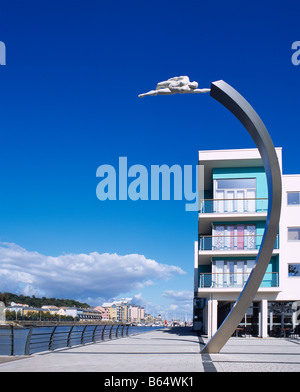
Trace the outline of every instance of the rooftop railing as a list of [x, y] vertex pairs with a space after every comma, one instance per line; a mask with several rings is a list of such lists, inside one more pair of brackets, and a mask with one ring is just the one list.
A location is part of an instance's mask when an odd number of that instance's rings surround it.
[[[229, 251], [252, 250], [257, 250], [260, 248], [263, 236], [264, 235], [199, 235], [199, 251], [204, 251], [208, 250], [217, 251]], [[279, 249], [279, 239], [277, 235], [275, 246], [274, 245], [274, 249]]]
[[[199, 288], [242, 288], [248, 280], [250, 273], [235, 273], [199, 273]], [[279, 277], [278, 272], [266, 272], [260, 287], [278, 287], [279, 283]]]
[[238, 199], [204, 199], [200, 200], [200, 206], [199, 213], [203, 214], [208, 213], [227, 213], [231, 214], [246, 213], [263, 213], [267, 212], [268, 208], [268, 198], [254, 198]]

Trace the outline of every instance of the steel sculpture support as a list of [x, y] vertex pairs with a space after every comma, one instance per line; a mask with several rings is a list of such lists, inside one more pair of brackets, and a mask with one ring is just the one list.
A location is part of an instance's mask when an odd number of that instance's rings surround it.
[[253, 269], [242, 291], [233, 308], [217, 331], [203, 348], [201, 353], [218, 353], [232, 335], [249, 307], [255, 296], [262, 281], [272, 255], [278, 231], [281, 207], [281, 195], [282, 191], [281, 180], [281, 173], [277, 156], [272, 140], [265, 126], [260, 118], [249, 103], [234, 89], [224, 81], [220, 80], [211, 84], [211, 90], [210, 95], [228, 109], [244, 126], [254, 141], [260, 153], [266, 173], [268, 189], [268, 210], [264, 234], [259, 252], [256, 259], [256, 265]]
[[253, 300], [263, 279], [266, 270], [271, 258], [278, 231], [281, 206], [281, 173], [277, 156], [272, 140], [267, 130], [262, 121], [252, 107], [238, 92], [225, 82], [221, 80], [211, 84], [211, 89], [197, 89], [199, 83], [195, 82], [191, 82], [187, 76], [181, 76], [172, 78], [158, 84], [155, 90], [139, 95], [141, 98], [145, 96], [168, 95], [179, 93], [194, 93], [198, 92], [205, 93], [210, 91], [210, 95], [233, 113], [246, 129], [254, 141], [260, 153], [266, 173], [268, 189], [268, 212], [264, 234], [259, 252], [256, 259], [256, 265], [253, 269], [240, 295], [233, 308], [218, 330], [205, 346], [201, 352], [206, 353], [218, 353], [234, 332]]

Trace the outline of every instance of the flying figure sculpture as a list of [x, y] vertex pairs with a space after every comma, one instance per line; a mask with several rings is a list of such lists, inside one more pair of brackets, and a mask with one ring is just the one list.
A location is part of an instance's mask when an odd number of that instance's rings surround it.
[[210, 89], [206, 88], [202, 89], [198, 89], [198, 83], [194, 81], [195, 82], [190, 82], [189, 77], [187, 76], [180, 76], [171, 78], [166, 81], [161, 82], [157, 84], [156, 90], [152, 90], [146, 93], [144, 93], [137, 96], [141, 98], [145, 96], [167, 95], [171, 95], [177, 93], [181, 94], [186, 93], [203, 93], [210, 92]]

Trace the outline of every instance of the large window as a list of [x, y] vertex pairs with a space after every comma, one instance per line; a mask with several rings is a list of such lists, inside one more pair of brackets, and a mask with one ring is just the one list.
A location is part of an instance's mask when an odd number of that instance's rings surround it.
[[300, 227], [291, 227], [289, 228], [288, 229], [288, 241], [300, 241]]
[[243, 260], [239, 261], [221, 260], [216, 260], [212, 262], [212, 272], [213, 270], [212, 279], [212, 283], [213, 287], [243, 287], [249, 276], [252, 270], [255, 265], [255, 260]]
[[250, 178], [248, 179], [216, 179], [214, 182], [214, 199], [216, 199], [214, 207], [214, 211], [219, 213], [228, 212], [256, 212], [256, 204], [255, 200], [256, 196], [256, 178]]
[[289, 206], [294, 205], [300, 205], [300, 192], [287, 192], [287, 203]]
[[[259, 302], [253, 302], [248, 309], [240, 323], [239, 326], [247, 335], [258, 336], [260, 328], [260, 306]], [[232, 302], [222, 301], [218, 301], [218, 318], [217, 316], [218, 324], [218, 328], [222, 324], [225, 319], [235, 304]]]
[[274, 337], [285, 337], [289, 330], [294, 330], [298, 323], [296, 316], [298, 315], [296, 314], [297, 306], [296, 309], [293, 302], [286, 302], [268, 301], [268, 328], [269, 336]]

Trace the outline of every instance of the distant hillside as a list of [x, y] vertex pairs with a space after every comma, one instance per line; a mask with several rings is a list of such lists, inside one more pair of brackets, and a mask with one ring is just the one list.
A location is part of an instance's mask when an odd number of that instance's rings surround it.
[[73, 300], [69, 299], [64, 299], [48, 298], [44, 297], [40, 298], [34, 296], [30, 297], [31, 296], [18, 295], [10, 293], [5, 293], [7, 292], [1, 293], [0, 291], [0, 301], [4, 302], [6, 306], [11, 302], [19, 303], [28, 305], [32, 307], [41, 307], [44, 305], [50, 305], [60, 307], [72, 307], [89, 308], [90, 305]]

